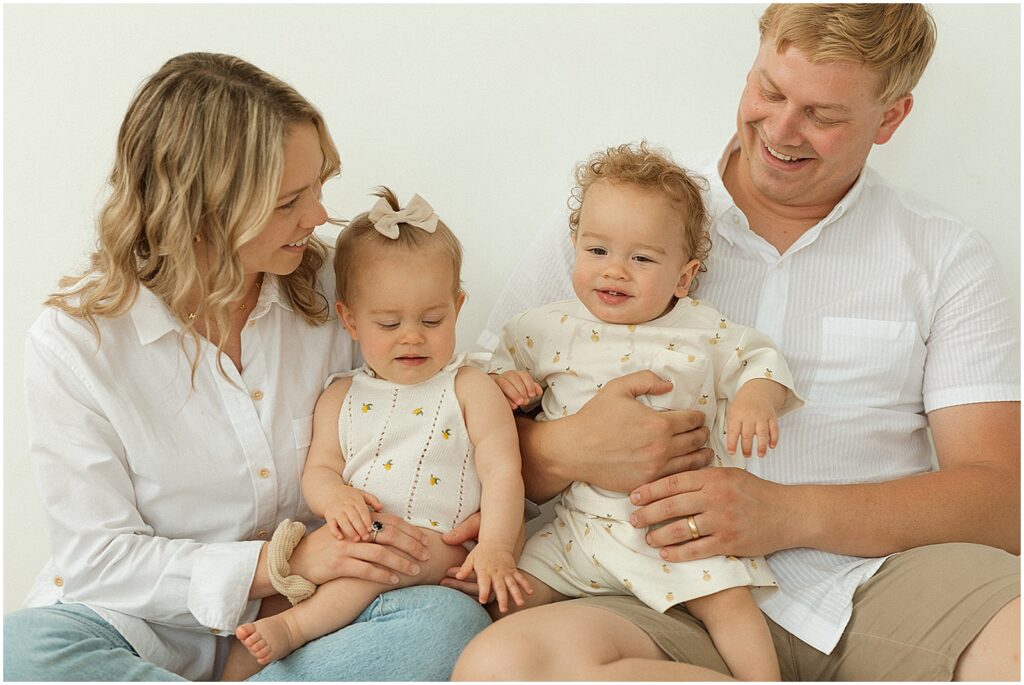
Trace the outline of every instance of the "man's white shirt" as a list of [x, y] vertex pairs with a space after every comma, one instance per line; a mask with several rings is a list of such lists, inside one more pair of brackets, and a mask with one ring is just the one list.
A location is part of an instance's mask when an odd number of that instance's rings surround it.
[[[1020, 400], [1019, 331], [998, 281], [996, 264], [984, 237], [922, 199], [896, 189], [868, 166], [834, 210], [782, 254], [751, 230], [721, 181], [726, 162], [739, 143], [733, 138], [722, 155], [690, 168], [706, 177], [710, 187], [705, 199], [713, 216], [711, 256], [694, 297], [705, 300], [732, 319], [768, 334], [783, 352], [792, 369], [798, 393], [808, 401], [802, 409], [780, 420], [780, 444], [763, 459], [750, 459], [747, 471], [775, 482], [835, 484], [892, 480], [934, 469], [926, 413], [949, 405]], [[767, 615], [802, 640], [827, 654], [835, 647], [851, 614], [853, 593], [882, 565], [884, 558], [866, 559], [803, 548], [780, 551], [767, 557], [781, 590], [761, 605]], [[536, 234], [496, 304], [478, 344], [493, 350], [503, 323], [523, 310], [573, 296], [570, 278], [573, 257], [566, 212], [561, 211]]]

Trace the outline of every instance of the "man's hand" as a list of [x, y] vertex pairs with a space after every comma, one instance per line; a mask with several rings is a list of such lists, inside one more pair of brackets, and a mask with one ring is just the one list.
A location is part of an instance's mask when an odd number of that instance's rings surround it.
[[[631, 516], [631, 523], [639, 528], [668, 521], [666, 525], [648, 533], [646, 542], [654, 548], [661, 548], [661, 557], [669, 561], [687, 561], [719, 555], [760, 556], [797, 545], [797, 530], [804, 519], [799, 513], [799, 508], [788, 505], [795, 488], [764, 480], [738, 468], [721, 467], [675, 474], [635, 489], [630, 496], [632, 503], [642, 506]], [[693, 516], [701, 536], [694, 540], [687, 519]]]
[[700, 468], [708, 464], [712, 457], [712, 451], [705, 447], [709, 434], [702, 412], [692, 410], [656, 411], [635, 400], [641, 395], [662, 394], [672, 389], [672, 384], [649, 371], [640, 371], [610, 381], [574, 415], [557, 421], [537, 423], [535, 429], [520, 424], [520, 435], [524, 456], [524, 474], [528, 496], [535, 501], [544, 502], [574, 480], [584, 481], [609, 490], [625, 493], [641, 485], [677, 472]]

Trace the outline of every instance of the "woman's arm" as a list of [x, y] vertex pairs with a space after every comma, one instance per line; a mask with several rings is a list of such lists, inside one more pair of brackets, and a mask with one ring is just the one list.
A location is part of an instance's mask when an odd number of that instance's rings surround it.
[[[82, 368], [79, 354], [64, 347], [60, 337], [47, 330], [26, 340], [26, 399], [32, 460], [46, 515], [54, 561], [63, 579], [62, 600], [68, 602], [86, 602], [150, 621], [198, 631], [233, 631], [243, 617], [256, 611], [250, 600], [272, 594], [265, 562], [265, 543], [261, 540], [222, 540], [203, 543], [187, 533], [178, 537], [158, 534], [163, 529], [201, 530], [217, 525], [217, 496], [227, 488], [250, 488], [250, 482], [210, 482], [201, 471], [180, 468], [174, 452], [149, 456], [142, 474], [139, 464], [130, 461], [123, 441], [94, 389], [94, 376]], [[402, 550], [418, 557], [426, 552], [419, 535], [403, 521], [387, 519], [390, 523], [375, 544], [343, 544], [318, 530], [302, 541], [293, 555], [293, 570], [319, 583], [345, 574], [385, 582], [390, 570], [409, 573], [412, 563], [391, 549]], [[176, 520], [152, 524], [140, 511], [138, 502], [161, 495], [194, 502], [207, 492], [210, 510], [191, 510], [185, 504]], [[147, 490], [140, 494], [137, 481]]]

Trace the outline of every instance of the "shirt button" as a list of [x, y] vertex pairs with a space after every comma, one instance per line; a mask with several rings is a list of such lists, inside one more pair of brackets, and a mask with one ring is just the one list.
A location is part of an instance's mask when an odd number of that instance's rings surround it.
[[736, 214], [732, 214], [731, 219], [733, 224], [739, 224], [740, 221], [738, 216]]
[[258, 474], [260, 477], [265, 479], [269, 477], [270, 473], [269, 469], [265, 468], [261, 468], [258, 472]]
[[257, 390], [253, 392], [251, 396], [253, 400], [257, 401], [261, 400], [264, 396], [264, 395], [261, 390]]
[[255, 326], [256, 321], [254, 319], [250, 319], [247, 323], [247, 326], [251, 328], [251, 327]]
[[53, 584], [58, 587], [63, 587], [64, 583], [64, 579], [61, 576], [57, 575], [59, 576], [55, 576], [53, 580]]
[[261, 539], [265, 539], [268, 535], [268, 531], [264, 529], [260, 529], [256, 534], [256, 537]]
[[217, 635], [221, 632], [218, 629], [214, 628], [209, 628], [209, 632], [212, 634]]

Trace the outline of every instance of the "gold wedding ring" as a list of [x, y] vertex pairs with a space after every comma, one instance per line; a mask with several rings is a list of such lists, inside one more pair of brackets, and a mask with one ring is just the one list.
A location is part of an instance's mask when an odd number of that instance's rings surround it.
[[697, 526], [694, 515], [691, 515], [686, 518], [691, 534], [693, 541], [701, 537], [701, 534]]

